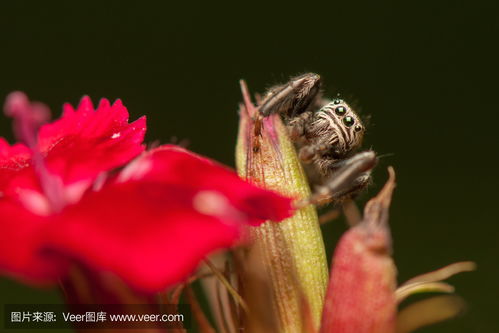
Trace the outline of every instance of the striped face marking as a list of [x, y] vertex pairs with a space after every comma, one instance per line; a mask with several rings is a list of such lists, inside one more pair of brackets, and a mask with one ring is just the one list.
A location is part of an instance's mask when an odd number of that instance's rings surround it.
[[362, 142], [365, 129], [359, 117], [346, 102], [340, 99], [335, 99], [321, 108], [315, 115], [312, 125], [313, 131], [323, 137], [327, 137], [330, 145], [335, 146], [345, 153], [345, 154], [358, 147], [359, 147]]

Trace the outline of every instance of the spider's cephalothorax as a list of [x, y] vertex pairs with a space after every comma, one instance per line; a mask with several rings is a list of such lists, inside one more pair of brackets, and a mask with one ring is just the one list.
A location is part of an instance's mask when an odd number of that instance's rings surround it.
[[[365, 130], [364, 126], [358, 116], [344, 100], [338, 98], [331, 100], [323, 99], [320, 92], [320, 78], [318, 74], [309, 73], [291, 79], [288, 83], [271, 88], [259, 106], [260, 114], [265, 117], [275, 113], [281, 114], [288, 128], [290, 135], [299, 150], [300, 159], [305, 163], [311, 163], [321, 176], [323, 182], [332, 177], [339, 168], [348, 167], [358, 156], [353, 154], [361, 145]], [[351, 196], [357, 193], [370, 182], [370, 171], [366, 171], [353, 181], [350, 187], [342, 192], [332, 194], [338, 199]]]

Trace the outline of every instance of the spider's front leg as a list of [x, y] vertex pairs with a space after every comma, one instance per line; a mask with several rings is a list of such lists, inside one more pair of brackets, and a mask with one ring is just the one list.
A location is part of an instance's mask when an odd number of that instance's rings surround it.
[[313, 106], [316, 99], [319, 95], [321, 85], [320, 76], [313, 73], [309, 73], [293, 78], [285, 84], [276, 86], [269, 90], [259, 107], [260, 114], [264, 117], [277, 113], [287, 119], [292, 119], [299, 116]]
[[302, 143], [305, 139], [306, 130], [309, 124], [313, 117], [313, 110], [307, 110], [288, 122], [287, 126], [288, 130], [291, 140], [298, 143]]
[[322, 204], [332, 201], [341, 202], [347, 199], [353, 198], [369, 185], [371, 181], [371, 171], [377, 163], [377, 159], [376, 154], [372, 151], [367, 151], [358, 153], [349, 158], [341, 160], [322, 160], [321, 168], [327, 168], [328, 172], [322, 185], [318, 186], [315, 192], [310, 200], [316, 204]]

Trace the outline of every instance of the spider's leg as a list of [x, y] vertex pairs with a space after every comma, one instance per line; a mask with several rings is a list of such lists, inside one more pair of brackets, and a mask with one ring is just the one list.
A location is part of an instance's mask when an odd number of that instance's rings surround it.
[[311, 163], [313, 160], [315, 156], [319, 155], [324, 152], [325, 152], [329, 149], [328, 145], [318, 143], [320, 144], [312, 144], [301, 147], [298, 154], [300, 159], [303, 163]]
[[320, 91], [320, 76], [313, 73], [309, 73], [291, 79], [288, 83], [271, 88], [260, 105], [259, 106], [259, 112], [264, 117], [277, 113], [289, 118], [293, 118], [305, 112], [316, 98]]
[[291, 120], [288, 125], [288, 130], [290, 137], [294, 142], [298, 142], [302, 139], [305, 140], [304, 135], [305, 137], [307, 125], [311, 120], [313, 116], [313, 112], [309, 110], [302, 113], [298, 116]]
[[[371, 177], [370, 172], [377, 162], [377, 157], [373, 151], [365, 151], [357, 154], [345, 160], [332, 162], [331, 169], [335, 171], [325, 180], [323, 185], [318, 187], [314, 194], [310, 197], [309, 202], [312, 204], [321, 204], [329, 202], [333, 200], [338, 201], [353, 197], [363, 189], [370, 183]], [[336, 166], [340, 163], [340, 167]]]
[[362, 218], [362, 215], [360, 210], [354, 201], [354, 200], [350, 199], [346, 199], [342, 204], [342, 209], [347, 221], [350, 226], [354, 226], [361, 222]]
[[319, 223], [322, 225], [334, 220], [340, 217], [342, 212], [341, 213], [341, 209], [337, 207], [334, 207], [325, 212], [320, 215], [319, 216]]
[[342, 203], [341, 207], [336, 206], [336, 207], [331, 208], [327, 211], [319, 216], [319, 224], [325, 224], [338, 218], [343, 214], [345, 216], [346, 220], [350, 226], [354, 226], [361, 222], [362, 216], [360, 210], [352, 199], [347, 199]]

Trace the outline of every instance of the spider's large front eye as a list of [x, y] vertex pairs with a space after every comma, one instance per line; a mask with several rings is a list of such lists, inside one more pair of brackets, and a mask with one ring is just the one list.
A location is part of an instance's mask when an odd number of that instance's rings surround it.
[[355, 122], [355, 120], [350, 116], [345, 116], [347, 117], [343, 118], [343, 121], [346, 126], [351, 127]]
[[340, 107], [335, 108], [335, 113], [338, 115], [344, 115], [346, 112], [346, 108], [342, 106], [338, 106]]

